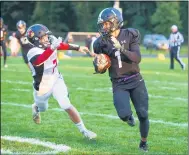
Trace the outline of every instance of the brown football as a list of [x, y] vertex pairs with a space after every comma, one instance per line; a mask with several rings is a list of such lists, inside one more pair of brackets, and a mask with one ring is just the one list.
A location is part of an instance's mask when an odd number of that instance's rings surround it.
[[101, 72], [105, 71], [107, 69], [111, 66], [111, 61], [109, 56], [105, 54], [99, 54], [97, 55], [98, 59], [97, 57], [98, 61], [98, 71]]

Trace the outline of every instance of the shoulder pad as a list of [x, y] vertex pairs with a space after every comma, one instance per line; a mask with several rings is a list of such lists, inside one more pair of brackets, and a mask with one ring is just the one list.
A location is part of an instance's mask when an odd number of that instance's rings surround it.
[[136, 37], [140, 35], [140, 34], [139, 30], [132, 28], [128, 28], [127, 30], [131, 33], [132, 33], [133, 36]]
[[40, 48], [36, 47], [31, 48], [28, 52], [27, 55], [27, 57], [30, 62], [30, 59], [36, 55], [42, 54], [44, 50]]

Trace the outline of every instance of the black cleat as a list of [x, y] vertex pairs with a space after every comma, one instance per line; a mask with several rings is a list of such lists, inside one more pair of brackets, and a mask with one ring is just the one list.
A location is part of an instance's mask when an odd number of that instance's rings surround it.
[[147, 142], [145, 142], [141, 141], [139, 147], [139, 149], [145, 152], [148, 152], [148, 146]]
[[127, 122], [128, 125], [132, 127], [135, 126], [135, 121], [133, 115], [131, 115]]

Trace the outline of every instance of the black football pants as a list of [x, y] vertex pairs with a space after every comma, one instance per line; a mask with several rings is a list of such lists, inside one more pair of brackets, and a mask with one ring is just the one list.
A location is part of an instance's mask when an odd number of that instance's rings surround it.
[[6, 46], [4, 41], [0, 41], [0, 46], [2, 46], [2, 48], [4, 59], [4, 66], [6, 64], [7, 54]]
[[[140, 122], [140, 125], [139, 125], [141, 137], [146, 138], [148, 135], [149, 128], [148, 109], [148, 93], [145, 85], [144, 80], [141, 80], [138, 85], [134, 88], [130, 89], [124, 89], [123, 83], [121, 87], [118, 86], [114, 87], [113, 88], [113, 95], [114, 105], [119, 116], [121, 120], [126, 121], [127, 121], [132, 114], [130, 103], [130, 98], [135, 108], [138, 118]], [[127, 87], [126, 85], [125, 87]]]
[[179, 54], [180, 52], [180, 46], [174, 46], [176, 47], [172, 47], [170, 51], [170, 69], [174, 69], [174, 60], [175, 58], [180, 65], [182, 69], [183, 68], [185, 64], [184, 64], [180, 58]]

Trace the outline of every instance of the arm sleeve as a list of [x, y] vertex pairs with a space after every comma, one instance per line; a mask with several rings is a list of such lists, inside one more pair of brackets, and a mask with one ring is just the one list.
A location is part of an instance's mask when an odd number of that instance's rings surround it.
[[38, 49], [34, 48], [30, 50], [29, 51], [27, 55], [28, 59], [28, 61], [29, 61], [35, 66], [39, 66], [43, 64], [50, 56], [53, 52], [53, 50], [49, 48], [48, 48], [41, 54], [40, 54], [37, 52], [35, 51]]
[[91, 53], [94, 53], [94, 44], [95, 40], [94, 39], [91, 43], [90, 48]]
[[141, 59], [140, 46], [139, 48], [140, 40], [140, 34], [138, 30], [134, 29], [129, 29], [129, 35], [131, 39], [130, 40], [129, 50], [125, 49], [121, 50], [121, 51], [127, 58], [133, 62], [138, 63], [140, 63]]
[[184, 42], [184, 40], [183, 36], [179, 31], [178, 37], [179, 35], [178, 40], [178, 41], [180, 44]]

